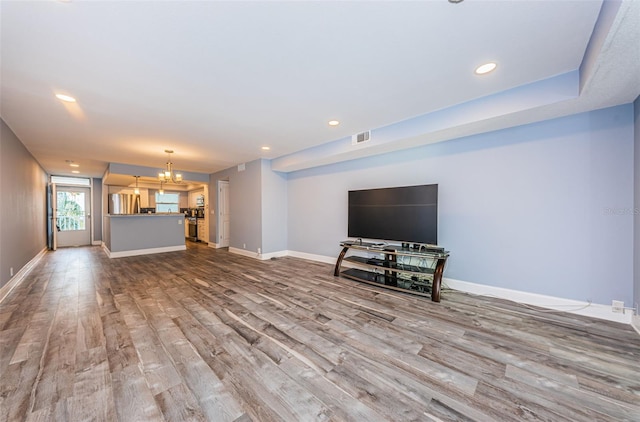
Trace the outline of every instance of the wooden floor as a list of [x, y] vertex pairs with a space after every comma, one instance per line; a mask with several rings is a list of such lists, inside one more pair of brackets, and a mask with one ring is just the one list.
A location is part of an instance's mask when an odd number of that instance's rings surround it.
[[566, 314], [543, 312], [509, 302], [446, 291], [439, 305], [425, 298], [387, 291], [332, 276], [332, 266], [293, 258], [282, 258], [263, 262], [202, 246], [191, 246], [187, 251], [109, 260], [99, 247], [62, 249], [48, 254], [0, 306], [0, 421], [40, 420], [91, 421], [394, 421], [496, 420], [595, 421], [640, 421], [640, 337], [630, 326]]

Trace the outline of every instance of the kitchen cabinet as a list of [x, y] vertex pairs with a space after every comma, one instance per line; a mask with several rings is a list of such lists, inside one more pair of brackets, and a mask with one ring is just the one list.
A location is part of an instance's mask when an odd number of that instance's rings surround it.
[[188, 199], [189, 207], [191, 208], [204, 207], [206, 202], [205, 201], [205, 189], [199, 189], [192, 191], [188, 192]]
[[198, 232], [198, 240], [205, 243], [208, 243], [208, 237], [207, 220], [206, 218], [204, 219], [198, 219], [198, 224], [197, 228]]

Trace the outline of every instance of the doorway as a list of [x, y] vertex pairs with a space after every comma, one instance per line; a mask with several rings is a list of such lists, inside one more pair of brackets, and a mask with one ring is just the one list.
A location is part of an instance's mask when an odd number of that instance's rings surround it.
[[218, 181], [218, 216], [217, 220], [218, 234], [218, 242], [219, 247], [229, 247], [230, 231], [230, 218], [229, 195], [229, 181]]
[[90, 209], [91, 190], [87, 187], [57, 186], [53, 191], [55, 195], [55, 224], [54, 229], [56, 233], [54, 237], [55, 241], [55, 246], [61, 247], [76, 246], [85, 246], [91, 244], [91, 225], [90, 220], [91, 214]]

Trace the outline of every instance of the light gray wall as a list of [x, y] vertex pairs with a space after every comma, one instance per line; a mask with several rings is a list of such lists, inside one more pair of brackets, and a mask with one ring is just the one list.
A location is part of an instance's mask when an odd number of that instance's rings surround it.
[[4, 286], [11, 278], [10, 273], [10, 267], [14, 269], [14, 275], [46, 246], [46, 198], [47, 174], [8, 126], [0, 118], [0, 278], [0, 287]]
[[[258, 248], [262, 248], [262, 240], [261, 173], [262, 164], [260, 159], [245, 164], [245, 171], [239, 171], [236, 166], [211, 175], [209, 180], [210, 188], [210, 209], [217, 210], [218, 198], [217, 181], [222, 180], [229, 180], [230, 229], [230, 247], [256, 252]], [[218, 230], [214, 214], [210, 226], [210, 241], [218, 243]]]
[[618, 211], [633, 208], [634, 158], [633, 109], [630, 104], [616, 107], [358, 160], [295, 172], [288, 175], [288, 250], [336, 257], [340, 249], [337, 243], [347, 237], [347, 190], [438, 183], [439, 187], [439, 243], [452, 252], [444, 276], [459, 280], [558, 297], [608, 304], [614, 299], [631, 302], [633, 294], [633, 215]]
[[262, 254], [283, 251], [287, 250], [287, 174], [275, 172], [271, 170], [271, 162], [268, 160], [261, 160], [262, 205]]
[[640, 310], [640, 96], [634, 101], [634, 167], [635, 171], [634, 178], [634, 254], [634, 272], [633, 276], [634, 282], [634, 303], [630, 306]]

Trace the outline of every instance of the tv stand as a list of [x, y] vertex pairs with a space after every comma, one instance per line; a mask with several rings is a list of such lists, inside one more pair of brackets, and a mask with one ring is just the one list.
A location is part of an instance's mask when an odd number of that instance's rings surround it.
[[[408, 248], [398, 245], [358, 241], [344, 241], [340, 243], [343, 248], [338, 257], [334, 271], [334, 276], [340, 276], [365, 283], [423, 296], [430, 296], [433, 302], [440, 302], [441, 281], [446, 261], [449, 256], [449, 252], [437, 246], [424, 246], [419, 249]], [[365, 252], [370, 256], [356, 255], [345, 256], [349, 250], [353, 252]], [[351, 268], [341, 271], [343, 261], [349, 262]]]

